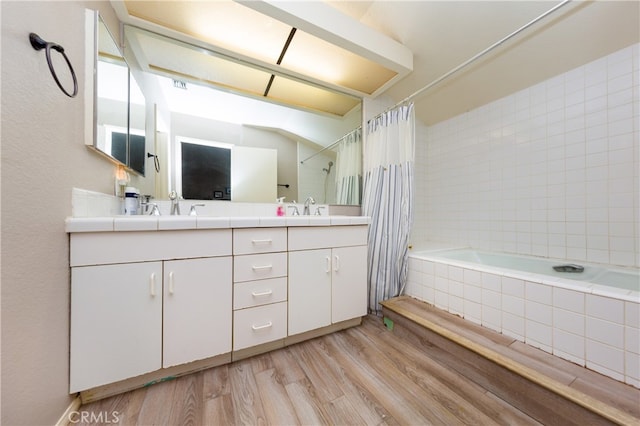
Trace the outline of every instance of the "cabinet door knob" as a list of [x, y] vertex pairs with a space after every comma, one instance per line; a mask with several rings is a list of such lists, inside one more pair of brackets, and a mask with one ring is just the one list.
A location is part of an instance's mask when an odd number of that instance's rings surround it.
[[331, 271], [331, 258], [328, 256], [325, 257], [326, 261], [326, 265], [325, 272], [328, 273]]
[[338, 255], [336, 255], [334, 256], [335, 260], [334, 267], [334, 271], [338, 271], [340, 267], [340, 259]]
[[174, 292], [174, 273], [172, 270], [169, 274], [169, 294], [173, 294]]

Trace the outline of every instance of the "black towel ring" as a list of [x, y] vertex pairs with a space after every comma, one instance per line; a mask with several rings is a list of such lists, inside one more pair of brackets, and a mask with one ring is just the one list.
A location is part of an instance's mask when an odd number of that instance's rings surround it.
[[[36, 50], [40, 50], [45, 49], [48, 66], [53, 77], [59, 88], [68, 96], [72, 98], [76, 96], [78, 92], [78, 86], [75, 72], [68, 58], [64, 52], [64, 48], [56, 43], [47, 42], [34, 33], [30, 33], [29, 38], [32, 47]], [[72, 95], [63, 87], [58, 78], [52, 63], [50, 50], [52, 49], [58, 51], [62, 55], [66, 62], [72, 75], [74, 88]]]

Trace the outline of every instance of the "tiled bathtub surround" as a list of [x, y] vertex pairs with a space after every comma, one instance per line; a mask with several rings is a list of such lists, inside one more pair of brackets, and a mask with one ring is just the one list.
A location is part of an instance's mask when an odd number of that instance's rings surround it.
[[483, 265], [474, 266], [445, 263], [409, 255], [409, 274], [405, 294], [424, 301], [442, 309], [543, 350], [636, 387], [640, 387], [640, 306], [637, 294], [617, 297], [614, 293], [609, 297], [587, 291], [583, 283], [572, 284], [567, 280], [547, 279], [517, 272], [511, 272]]
[[[640, 128], [640, 45], [634, 45], [494, 102], [433, 126], [417, 128], [416, 161], [416, 202], [413, 241], [439, 241], [488, 250], [626, 266], [640, 266], [640, 183]], [[545, 323], [537, 323], [541, 332]]]

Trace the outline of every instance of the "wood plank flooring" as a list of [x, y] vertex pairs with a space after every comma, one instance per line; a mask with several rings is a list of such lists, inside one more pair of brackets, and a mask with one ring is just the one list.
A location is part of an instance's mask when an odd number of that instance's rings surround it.
[[[621, 412], [619, 421], [640, 426], [640, 390], [516, 340], [409, 297], [401, 296], [382, 303], [393, 311], [402, 312], [402, 322], [408, 321], [409, 315], [415, 319], [405, 325], [418, 331], [406, 335], [396, 321], [395, 334], [404, 336], [404, 341], [411, 341], [429, 353], [429, 357], [449, 366], [487, 389], [492, 389], [491, 380], [497, 377], [490, 372], [493, 367], [485, 365], [459, 349], [441, 350], [436, 346], [440, 336], [429, 336], [429, 326], [415, 323], [424, 321], [432, 324], [451, 336], [452, 342], [463, 338], [480, 349], [494, 353], [489, 358], [501, 357], [518, 371], [521, 366], [532, 372], [533, 378], [540, 383], [551, 384], [564, 393], [563, 387], [567, 387], [567, 395], [578, 399], [595, 409], [596, 405], [608, 412], [615, 414], [601, 403]], [[514, 394], [526, 392], [532, 394], [532, 389], [518, 391], [518, 385], [514, 382], [502, 387], [504, 391]], [[542, 405], [553, 411], [560, 398], [556, 397]], [[568, 415], [569, 410], [565, 407], [563, 411]], [[553, 417], [561, 417], [554, 413]], [[494, 393], [500, 393], [499, 389]]]
[[387, 331], [379, 317], [369, 316], [364, 319], [362, 325], [281, 349], [84, 405], [80, 408], [79, 425], [101, 424], [140, 425], [363, 425], [535, 425], [539, 423], [476, 384], [427, 355], [424, 349]]

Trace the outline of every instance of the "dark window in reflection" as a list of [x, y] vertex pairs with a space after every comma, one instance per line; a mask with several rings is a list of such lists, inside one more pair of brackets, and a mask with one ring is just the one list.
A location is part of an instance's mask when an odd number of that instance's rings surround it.
[[129, 166], [134, 170], [138, 172], [142, 175], [146, 174], [145, 173], [145, 163], [146, 159], [145, 144], [145, 136], [141, 135], [131, 134], [129, 136]]
[[112, 132], [111, 135], [111, 155], [116, 159], [124, 164], [127, 164], [127, 145], [126, 141], [127, 137], [126, 133]]
[[223, 200], [231, 200], [231, 149], [181, 142], [182, 191], [183, 199], [197, 199], [208, 200], [212, 199]]

